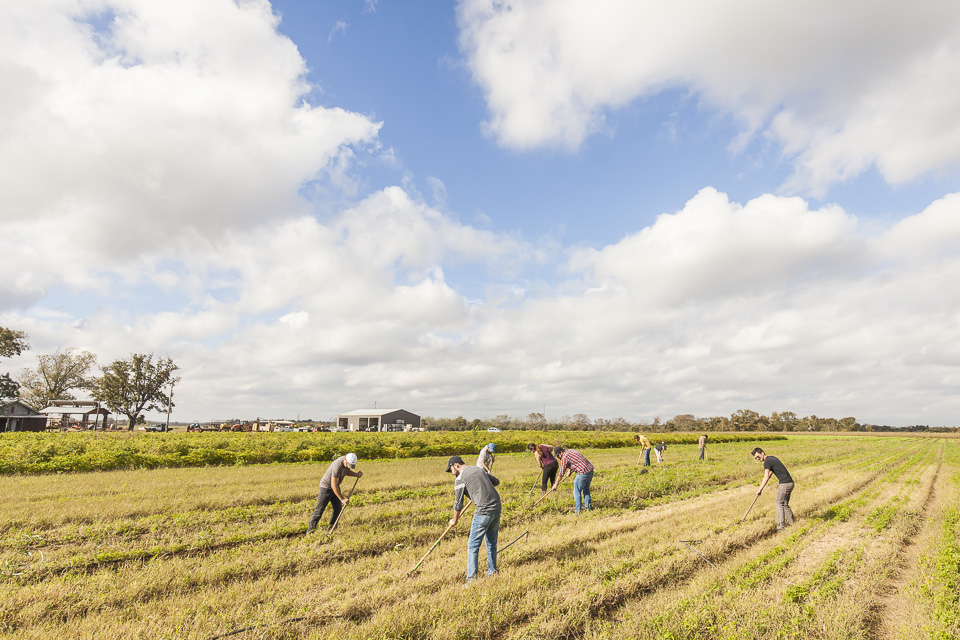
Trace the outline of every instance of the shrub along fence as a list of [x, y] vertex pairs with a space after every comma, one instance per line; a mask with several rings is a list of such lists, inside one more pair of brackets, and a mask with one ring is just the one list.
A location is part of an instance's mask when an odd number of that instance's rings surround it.
[[[0, 474], [37, 474], [139, 469], [310, 462], [328, 462], [351, 451], [362, 459], [391, 459], [445, 456], [479, 449], [489, 442], [496, 443], [496, 454], [525, 452], [529, 441], [580, 449], [601, 449], [636, 446], [633, 433], [563, 431], [508, 431], [499, 433], [470, 432], [372, 433], [10, 433], [0, 435]], [[781, 435], [750, 433], [710, 434], [710, 443], [786, 439]], [[652, 443], [695, 444], [700, 434], [668, 433], [651, 436]]]

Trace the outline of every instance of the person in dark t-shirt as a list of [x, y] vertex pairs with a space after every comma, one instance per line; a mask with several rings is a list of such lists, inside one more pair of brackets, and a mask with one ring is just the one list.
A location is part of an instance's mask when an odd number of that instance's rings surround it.
[[785, 525], [792, 525], [795, 521], [794, 515], [789, 504], [790, 497], [795, 485], [792, 477], [781, 461], [777, 457], [767, 455], [761, 448], [757, 447], [753, 450], [752, 454], [755, 459], [763, 463], [764, 469], [764, 475], [756, 496], [760, 496], [767, 483], [773, 475], [777, 477], [779, 484], [776, 501], [776, 508], [777, 530], [782, 530]]

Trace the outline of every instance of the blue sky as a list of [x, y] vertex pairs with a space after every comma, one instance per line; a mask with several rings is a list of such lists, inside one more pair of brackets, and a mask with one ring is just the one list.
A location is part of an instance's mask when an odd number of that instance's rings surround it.
[[22, 1], [0, 9], [0, 72], [11, 90], [0, 101], [0, 210], [12, 249], [0, 275], [0, 324], [28, 331], [34, 351], [0, 365], [14, 373], [41, 353], [69, 347], [93, 351], [103, 363], [139, 350], [172, 356], [184, 367], [177, 408], [184, 420], [257, 415], [322, 417], [371, 404], [402, 407], [426, 415], [525, 415], [533, 411], [646, 421], [682, 413], [725, 416], [741, 408], [836, 416], [888, 424], [956, 424], [960, 302], [951, 285], [960, 268], [960, 97], [953, 72], [960, 61], [960, 9], [941, 2], [817, 4], [784, 8], [738, 0], [721, 9], [704, 0], [688, 0], [665, 7], [628, 1], [409, 2], [176, 0], [162, 5], [144, 0]]

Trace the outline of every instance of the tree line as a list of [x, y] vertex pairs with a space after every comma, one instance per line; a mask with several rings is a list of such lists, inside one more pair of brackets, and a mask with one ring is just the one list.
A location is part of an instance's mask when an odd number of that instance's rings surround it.
[[[126, 416], [128, 420], [128, 430], [132, 430], [138, 422], [143, 422], [145, 411], [167, 412], [174, 406], [171, 393], [167, 393], [168, 388], [180, 380], [176, 375], [179, 368], [170, 357], [155, 358], [153, 354], [135, 353], [102, 366], [98, 366], [96, 356], [84, 350], [66, 348], [57, 350], [52, 354], [39, 354], [36, 368], [23, 368], [14, 379], [7, 373], [0, 375], [0, 405], [16, 399], [38, 411], [50, 406], [54, 401], [76, 401], [75, 392], [85, 392], [94, 401], [99, 402], [113, 413]], [[0, 357], [12, 357], [30, 349], [25, 332], [0, 327]], [[99, 376], [92, 372], [99, 367]]]
[[835, 418], [812, 416], [799, 417], [795, 412], [772, 412], [768, 417], [752, 410], [741, 409], [728, 416], [696, 417], [691, 414], [681, 414], [662, 422], [660, 418], [631, 422], [619, 416], [613, 419], [597, 418], [592, 419], [582, 413], [548, 419], [541, 413], [535, 412], [523, 417], [512, 417], [506, 414], [469, 420], [461, 416], [446, 418], [423, 417], [420, 422], [427, 430], [454, 431], [485, 430], [492, 427], [507, 430], [622, 431], [627, 432], [740, 432], [744, 431], [789, 432], [957, 432], [957, 427], [918, 425], [899, 427], [861, 423], [854, 417]]

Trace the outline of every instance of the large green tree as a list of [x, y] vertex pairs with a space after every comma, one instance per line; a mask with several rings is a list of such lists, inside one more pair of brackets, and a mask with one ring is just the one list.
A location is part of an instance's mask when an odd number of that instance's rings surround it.
[[[4, 327], [0, 327], [0, 357], [12, 357], [20, 354], [29, 348], [25, 332], [13, 330]], [[5, 373], [0, 376], [0, 404], [4, 404], [18, 397], [18, 391], [19, 387], [18, 383], [11, 379], [9, 374]]]
[[109, 365], [101, 368], [102, 374], [99, 378], [94, 379], [91, 386], [91, 395], [114, 412], [128, 417], [128, 430], [132, 430], [143, 411], [156, 411], [165, 412], [171, 407], [166, 391], [168, 386], [180, 380], [173, 374], [180, 369], [170, 357], [160, 358], [155, 362], [152, 354], [132, 354], [130, 358], [115, 361]]
[[22, 368], [17, 380], [20, 385], [20, 396], [25, 403], [38, 410], [45, 408], [54, 400], [73, 400], [72, 390], [89, 388], [91, 381], [89, 374], [91, 369], [96, 363], [96, 356], [86, 351], [75, 352], [71, 347], [64, 350], [58, 350], [53, 354], [37, 356], [38, 364], [36, 369]]

